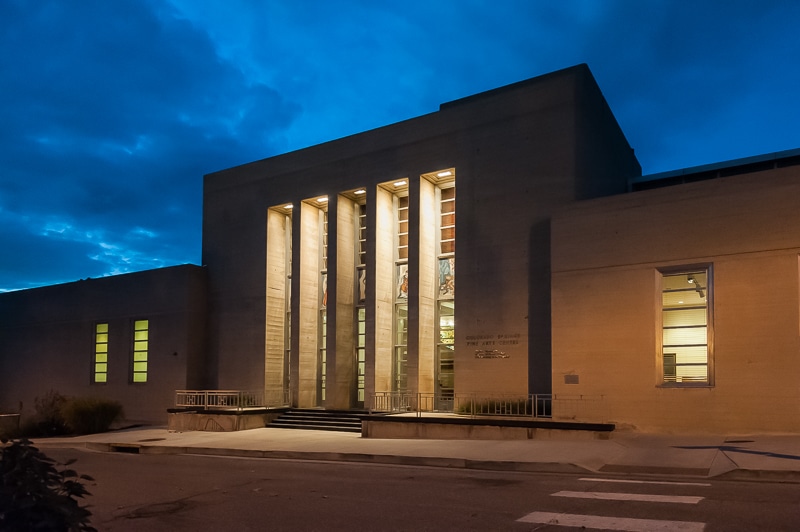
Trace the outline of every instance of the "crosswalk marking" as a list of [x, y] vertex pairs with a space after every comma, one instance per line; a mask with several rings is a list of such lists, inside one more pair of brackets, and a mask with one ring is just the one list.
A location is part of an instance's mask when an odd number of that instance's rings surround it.
[[659, 495], [628, 493], [583, 492], [569, 491], [561, 491], [553, 494], [553, 496], [590, 499], [609, 500], [654, 502], [692, 504], [696, 504], [704, 498], [696, 496], [679, 496]]
[[517, 520], [520, 522], [585, 528], [634, 532], [703, 532], [705, 523], [693, 522], [610, 517], [543, 512], [533, 512]]
[[579, 478], [578, 481], [606, 482], [615, 483], [646, 484], [661, 485], [684, 486], [689, 486], [710, 487], [711, 483], [687, 482], [659, 481], [636, 480], [626, 479], [600, 478], [592, 478], [586, 477], [584, 478]]

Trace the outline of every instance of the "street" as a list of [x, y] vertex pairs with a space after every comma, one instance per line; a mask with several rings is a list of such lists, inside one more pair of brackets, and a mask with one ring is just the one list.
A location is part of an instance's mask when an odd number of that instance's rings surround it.
[[790, 483], [738, 482], [683, 478], [630, 477], [607, 475], [560, 475], [416, 467], [180, 455], [104, 453], [75, 449], [47, 449], [45, 454], [59, 461], [76, 458], [72, 468], [95, 479], [85, 483], [92, 496], [88, 498], [94, 526], [102, 531], [249, 530], [466, 530], [557, 531], [585, 529], [647, 530], [770, 530], [797, 530], [800, 525], [800, 485]]

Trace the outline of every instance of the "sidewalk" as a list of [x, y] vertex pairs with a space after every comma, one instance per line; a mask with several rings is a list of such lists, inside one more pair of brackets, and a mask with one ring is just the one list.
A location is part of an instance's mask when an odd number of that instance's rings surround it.
[[147, 454], [197, 454], [282, 459], [298, 459], [412, 465], [491, 470], [593, 474], [654, 474], [729, 479], [753, 479], [800, 482], [800, 435], [759, 435], [737, 436], [697, 435], [666, 435], [614, 432], [609, 440], [571, 440], [567, 439], [531, 440], [444, 440], [363, 438], [358, 434], [322, 431], [264, 428], [233, 432], [170, 432], [164, 427], [144, 427], [76, 437], [37, 439], [33, 443], [41, 449], [64, 447]]

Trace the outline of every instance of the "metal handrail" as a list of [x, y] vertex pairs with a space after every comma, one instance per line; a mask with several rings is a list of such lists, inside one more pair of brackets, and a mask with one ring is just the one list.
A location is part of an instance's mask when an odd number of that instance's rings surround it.
[[389, 392], [377, 392], [372, 395], [369, 412], [387, 412], [391, 413], [414, 412], [419, 416], [423, 413], [446, 412], [477, 416], [504, 416], [546, 418], [552, 417], [553, 396], [548, 394], [511, 395], [497, 394], [446, 394]]
[[175, 404], [176, 408], [201, 408], [209, 410], [217, 409], [222, 410], [273, 407], [289, 406], [288, 392], [284, 390], [266, 390], [262, 391], [242, 390], [176, 390]]

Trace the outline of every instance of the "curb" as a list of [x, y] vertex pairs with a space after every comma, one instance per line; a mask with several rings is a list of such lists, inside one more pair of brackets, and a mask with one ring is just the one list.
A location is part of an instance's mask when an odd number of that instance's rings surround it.
[[86, 442], [72, 444], [54, 443], [39, 448], [83, 448], [94, 451], [157, 455], [177, 455], [188, 454], [204, 456], [226, 456], [246, 458], [362, 463], [390, 465], [434, 467], [456, 469], [491, 471], [506, 471], [546, 473], [589, 474], [596, 472], [572, 463], [497, 461], [458, 458], [352, 453], [301, 451], [232, 449], [208, 447], [163, 446], [130, 443], [108, 443]]
[[459, 458], [329, 452], [243, 449], [152, 445], [134, 443], [62, 442], [35, 442], [37, 448], [82, 448], [94, 451], [158, 455], [179, 455], [224, 456], [247, 458], [381, 464], [386, 465], [415, 466], [488, 471], [570, 474], [649, 475], [701, 478], [726, 481], [752, 481], [800, 483], [800, 471], [735, 469], [716, 475], [709, 475], [710, 469], [700, 468], [683, 468], [639, 465], [624, 465], [606, 464], [596, 470], [572, 463], [546, 462], [527, 462], [467, 459]]

